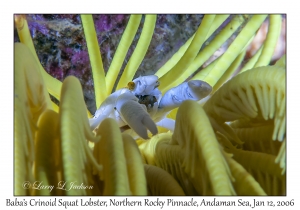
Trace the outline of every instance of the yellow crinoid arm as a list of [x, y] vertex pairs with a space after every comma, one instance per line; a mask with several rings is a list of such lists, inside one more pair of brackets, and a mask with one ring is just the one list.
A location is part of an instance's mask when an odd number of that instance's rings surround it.
[[144, 166], [147, 179], [147, 183], [149, 195], [156, 196], [184, 196], [185, 194], [182, 188], [173, 176], [163, 169], [156, 166], [150, 165], [145, 164]]
[[185, 101], [179, 108], [177, 113], [175, 129], [170, 144], [178, 144], [185, 152], [184, 160], [182, 164], [184, 171], [190, 175], [193, 178], [199, 177], [198, 170], [200, 164], [204, 167], [200, 170], [204, 170], [208, 173], [202, 175], [204, 180], [207, 174], [206, 182], [209, 181], [214, 195], [234, 195], [235, 193], [232, 184], [232, 177], [225, 159], [220, 148], [217, 140], [208, 118], [200, 105], [193, 101]]
[[[182, 164], [185, 155], [185, 151], [178, 145], [171, 145], [170, 142], [172, 137], [172, 133], [168, 132], [169, 133], [163, 133], [153, 136], [150, 141], [138, 141], [139, 148], [144, 158], [144, 163], [150, 165], [156, 166], [164, 170], [168, 173], [172, 175], [178, 182], [182, 189], [186, 195], [201, 195], [201, 190], [197, 190], [194, 188], [198, 188], [207, 187], [199, 183], [199, 175], [198, 178], [198, 183], [195, 187], [191, 182], [189, 174], [185, 173], [183, 169]], [[166, 194], [165, 189], [161, 189], [161, 187], [154, 186], [149, 186], [152, 181], [157, 179], [159, 179], [151, 176], [155, 176], [154, 172], [159, 173], [154, 171], [149, 175], [150, 171], [146, 171], [147, 180], [149, 193], [152, 195], [161, 195], [162, 193]], [[171, 195], [171, 192], [167, 194]], [[200, 166], [197, 168], [201, 168]]]
[[234, 73], [238, 68], [243, 61], [246, 53], [246, 50], [243, 50], [236, 58], [231, 64], [228, 68], [220, 78], [214, 86], [212, 91], [211, 94], [212, 95], [228, 80], [231, 78]]
[[213, 68], [220, 59], [220, 57], [219, 57], [216, 59], [211, 63], [200, 71], [193, 76], [191, 80], [203, 80], [203, 81]]
[[23, 187], [24, 181], [28, 181], [32, 183], [34, 180], [32, 169], [34, 158], [34, 140], [37, 129], [37, 122], [41, 114], [47, 109], [51, 109], [52, 107], [49, 96], [45, 86], [36, 60], [28, 47], [21, 43], [15, 43], [14, 46], [14, 153], [15, 157], [14, 168], [15, 175], [14, 190], [15, 195], [28, 195], [32, 193]]
[[31, 184], [34, 180], [32, 172], [32, 167], [34, 159], [33, 142], [33, 132], [30, 126], [30, 113], [27, 107], [23, 106], [26, 105], [19, 100], [15, 98], [14, 105], [14, 164], [14, 195], [18, 196], [19, 195], [30, 195], [30, 190], [23, 188], [24, 180], [28, 180]]
[[263, 46], [263, 44], [257, 51], [254, 56], [251, 57], [239, 72], [239, 74], [253, 68], [260, 56], [262, 52]]
[[[62, 165], [61, 144], [59, 134], [59, 126], [58, 128], [59, 120], [59, 114], [52, 110], [47, 110], [43, 112], [38, 122], [38, 130], [36, 135], [35, 144], [35, 153], [34, 176], [35, 180], [41, 181], [43, 185], [52, 186], [57, 186], [62, 179]], [[50, 191], [49, 189], [35, 190], [33, 192], [34, 195], [64, 195], [64, 191], [60, 190], [55, 187], [55, 188]]]
[[215, 17], [215, 15], [205, 15], [199, 27], [196, 32], [194, 37], [191, 43], [185, 53], [177, 63], [171, 70], [160, 78], [160, 89], [162, 93], [166, 92], [169, 89], [181, 83], [182, 81], [177, 82], [181, 78], [182, 80], [182, 74], [188, 67], [191, 63], [192, 63], [204, 42], [211, 25]]
[[219, 14], [217, 15], [216, 15], [214, 20], [210, 28], [206, 37], [206, 40], [214, 33], [229, 16], [228, 14]]
[[[160, 78], [170, 70], [171, 70], [173, 66], [177, 63], [184, 54], [192, 41], [194, 37], [194, 35], [188, 39], [188, 40], [163, 66], [154, 74], [156, 75]], [[205, 39], [206, 41], [213, 33], [226, 19], [230, 15], [216, 15], [216, 16], [213, 22]]]
[[121, 133], [116, 121], [110, 118], [106, 118], [100, 125], [97, 131], [97, 136], [101, 136], [101, 140], [95, 144], [94, 149], [94, 156], [99, 163], [103, 166], [103, 170], [98, 172], [100, 180], [104, 181], [104, 186], [103, 195], [109, 196], [116, 195], [131, 195], [130, 185], [129, 180], [125, 153], [124, 150], [124, 145]]
[[21, 42], [22, 43], [28, 47], [37, 63], [39, 69], [45, 82], [47, 88], [50, 94], [59, 100], [60, 96], [60, 92], [62, 84], [60, 81], [54, 78], [46, 72], [40, 63], [40, 62], [37, 56], [34, 46], [30, 33], [25, 15], [16, 15], [15, 17], [15, 21], [18, 33], [19, 38]]
[[155, 15], [146, 15], [144, 24], [142, 32], [139, 40], [136, 47], [123, 72], [119, 82], [116, 89], [120, 89], [127, 86], [128, 82], [132, 80], [147, 51], [151, 41], [152, 36], [154, 32], [156, 21], [157, 16]]
[[286, 68], [286, 55], [284, 54], [276, 63], [275, 65], [278, 66], [285, 68]]
[[[61, 145], [62, 150], [63, 172], [63, 180], [67, 183], [65, 188], [69, 189], [71, 183], [76, 181], [75, 184], [79, 185], [83, 182], [83, 185], [92, 185], [93, 183], [92, 175], [93, 169], [89, 166], [92, 165], [98, 171], [102, 171], [102, 168], [96, 161], [88, 145], [87, 140], [98, 142], [100, 137], [95, 137], [90, 128], [89, 124], [84, 100], [80, 82], [75, 76], [69, 76], [64, 80], [61, 92], [61, 98], [59, 112], [59, 121]], [[89, 188], [85, 189], [73, 189], [66, 191], [66, 195], [88, 195], [93, 192]]]
[[268, 16], [270, 17], [269, 24], [268, 33], [265, 41], [264, 44], [261, 55], [260, 56], [254, 67], [269, 65], [270, 62], [273, 54], [275, 50], [279, 36], [280, 36], [282, 19], [281, 20], [281, 15], [274, 15], [276, 14]]
[[[52, 101], [51, 103], [54, 111], [57, 113], [59, 112], [59, 106]], [[89, 110], [88, 113], [89, 114]], [[90, 117], [91, 116], [89, 116], [89, 117]]]
[[140, 152], [137, 145], [135, 141], [131, 136], [126, 134], [122, 134], [125, 155], [129, 181], [130, 186], [130, 190], [133, 196], [134, 195], [147, 195], [147, 182], [144, 169], [144, 166]]
[[22, 100], [28, 99], [29, 106], [32, 116], [35, 124], [37, 122], [38, 118], [43, 111], [47, 109], [52, 109], [52, 106], [50, 98], [45, 86], [43, 78], [41, 73], [39, 70], [38, 63], [31, 52], [27, 46], [21, 43], [15, 43], [14, 47], [15, 47], [14, 61], [15, 67], [15, 71], [14, 69], [15, 75], [15, 91], [22, 91], [22, 93], [15, 92], [15, 97], [22, 98]]
[[129, 48], [133, 40], [139, 26], [142, 16], [143, 15], [131, 15], [128, 23], [120, 41], [110, 66], [107, 72], [106, 76], [106, 80], [107, 94], [110, 95], [113, 89], [116, 80], [121, 68], [128, 51]]
[[282, 143], [278, 154], [275, 160], [275, 163], [279, 164], [279, 165], [282, 170], [281, 174], [283, 174], [281, 175], [285, 174], [286, 170], [286, 138], [285, 138]]
[[[193, 73], [219, 49], [236, 31], [243, 23], [243, 21], [241, 21], [239, 16], [235, 16], [221, 31], [203, 50], [201, 50], [189, 67], [183, 73], [182, 79], [183, 78], [187, 78]], [[196, 75], [198, 76], [195, 75], [193, 79], [198, 79], [202, 80], [206, 77], [199, 78], [200, 75], [207, 75], [211, 69], [209, 68], [205, 70], [203, 69]], [[214, 65], [210, 66], [213, 67], [217, 62], [216, 60], [214, 64]]]
[[238, 75], [223, 85], [210, 99], [204, 106], [205, 110], [210, 117], [215, 119], [218, 123], [222, 123], [239, 119], [255, 119], [258, 121], [263, 122], [269, 120], [273, 120], [274, 128], [272, 139], [282, 141], [285, 135], [286, 116], [285, 115], [286, 104], [285, 85], [285, 71], [282, 67], [274, 66], [268, 66], [264, 67], [258, 67]]
[[204, 80], [208, 83], [213, 87], [235, 59], [253, 36], [254, 34], [261, 25], [267, 16], [268, 15], [253, 15], [253, 16], [242, 30], [235, 39], [224, 54], [221, 57], [214, 67], [206, 77]]
[[85, 15], [81, 15], [81, 19], [84, 31], [86, 41], [90, 60], [91, 65], [94, 84], [96, 106], [97, 110], [108, 95], [106, 89], [105, 73], [104, 71], [100, 50], [100, 46], [99, 46], [96, 33], [93, 19], [92, 15], [88, 15], [84, 14]]
[[233, 185], [237, 193], [237, 195], [253, 196], [260, 195], [266, 195], [265, 191], [262, 189], [260, 185], [248, 171], [241, 165], [231, 157], [231, 155], [226, 154], [224, 155], [232, 173], [233, 177], [235, 178], [235, 182], [233, 182]]
[[280, 166], [275, 162], [276, 156], [268, 154], [250, 151], [247, 151], [236, 149], [232, 151], [234, 160], [240, 164], [251, 174], [260, 185], [267, 195], [286, 195], [286, 175], [282, 173]]
[[233, 128], [234, 132], [236, 133], [239, 138], [243, 140], [243, 144], [242, 147], [244, 150], [248, 150], [252, 151], [261, 152], [268, 154], [277, 155], [279, 152], [282, 143], [278, 141], [273, 141], [272, 138], [274, 127], [274, 125], [270, 122], [271, 123], [266, 123], [259, 126], [254, 124], [254, 125], [247, 127], [237, 128]]
[[195, 35], [193, 35], [186, 41], [184, 45], [182, 45], [178, 51], [160, 68], [160, 69], [154, 74], [160, 78], [163, 76], [172, 69], [181, 58], [184, 54], [190, 45]]

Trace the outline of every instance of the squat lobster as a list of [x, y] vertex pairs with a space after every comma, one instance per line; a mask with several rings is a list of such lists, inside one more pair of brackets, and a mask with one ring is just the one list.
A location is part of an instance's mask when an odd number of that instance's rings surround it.
[[117, 91], [108, 96], [105, 101], [101, 104], [99, 109], [95, 113], [94, 117], [90, 119], [90, 125], [93, 130], [106, 118], [109, 117], [113, 118], [118, 122], [119, 128], [127, 125], [137, 133], [141, 138], [148, 139], [147, 129], [154, 135], [158, 133], [156, 124], [170, 130], [174, 130], [175, 121], [164, 117], [173, 109], [179, 107], [182, 102], [186, 100], [199, 100], [209, 95], [213, 88], [206, 82], [199, 80], [193, 80], [183, 83], [178, 86], [171, 89], [162, 96], [162, 92], [158, 89], [159, 83], [157, 75], [151, 75], [149, 76], [141, 76], [128, 83], [128, 86]]

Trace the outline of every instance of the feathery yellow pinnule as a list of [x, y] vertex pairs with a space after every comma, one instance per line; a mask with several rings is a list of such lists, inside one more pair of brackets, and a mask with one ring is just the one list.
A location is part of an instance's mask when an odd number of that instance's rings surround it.
[[130, 135], [126, 134], [122, 134], [123, 141], [124, 147], [124, 151], [126, 159], [126, 163], [129, 181], [130, 189], [132, 195], [147, 195], [147, 182], [144, 169], [144, 165], [142, 161], [142, 157], [137, 145], [134, 140]]
[[233, 183], [234, 188], [237, 193], [237, 195], [239, 195], [244, 196], [242, 195], [251, 196], [262, 195], [266, 195], [266, 194], [258, 182], [254, 179], [252, 175], [245, 170], [238, 162], [231, 158], [231, 155], [224, 155], [229, 166], [233, 177], [236, 179]]
[[18, 97], [23, 97], [28, 98], [28, 105], [33, 116], [32, 116], [35, 123], [37, 122], [39, 116], [44, 110], [48, 109], [52, 109], [51, 101], [48, 93], [42, 76], [39, 70], [37, 61], [34, 58], [30, 50], [24, 44], [20, 43], [15, 43], [15, 52], [14, 56], [15, 72], [15, 86], [19, 87], [21, 88], [17, 90], [27, 92], [23, 95], [20, 93], [16, 93]]
[[260, 152], [262, 152], [268, 154], [277, 155], [282, 144], [281, 142], [272, 140], [272, 137], [274, 126], [271, 122], [261, 125], [256, 125], [247, 127], [239, 128], [233, 128], [234, 132], [236, 133], [239, 138], [243, 140], [242, 148], [245, 150]]
[[197, 178], [191, 176], [191, 174], [186, 173], [183, 166], [183, 163], [186, 155], [189, 156], [189, 154], [185, 154], [185, 152], [179, 145], [175, 144], [170, 144], [172, 136], [171, 134], [158, 134], [160, 135], [151, 139], [151, 141], [156, 138], [166, 139], [158, 142], [155, 148], [155, 155], [157, 166], [161, 168], [171, 174], [178, 182], [186, 195], [204, 195], [213, 194], [211, 188], [210, 182], [204, 183], [208, 180], [202, 181], [206, 178], [204, 174], [208, 171], [202, 168], [201, 161], [196, 170]]
[[147, 183], [149, 195], [158, 196], [184, 196], [185, 194], [182, 188], [174, 178], [172, 175], [171, 175], [166, 171], [156, 166], [150, 165], [145, 164], [144, 167], [147, 180]]
[[[68, 184], [75, 181], [78, 186], [82, 183], [85, 185], [93, 185], [92, 174], [92, 170], [89, 163], [93, 164], [97, 171], [101, 171], [102, 167], [98, 164], [93, 156], [88, 144], [87, 140], [97, 142], [100, 137], [95, 136], [90, 129], [85, 105], [81, 85], [78, 79], [73, 76], [69, 76], [64, 80], [61, 92], [60, 108], [59, 111], [60, 121], [59, 123], [62, 153], [63, 167], [63, 175], [64, 181]], [[92, 190], [88, 189], [73, 189], [65, 192], [68, 195], [82, 195], [91, 194]], [[71, 186], [66, 186], [67, 188]]]
[[255, 179], [261, 186], [268, 195], [285, 195], [286, 192], [286, 188], [285, 184], [286, 180], [286, 175], [281, 173], [281, 169], [279, 165], [275, 163], [276, 156], [257, 152], [240, 150], [236, 149], [237, 150], [232, 151], [234, 159], [246, 169]]
[[[47, 110], [42, 113], [39, 119], [38, 124], [38, 130], [36, 134], [35, 145], [35, 155], [34, 174], [35, 180], [41, 181], [43, 185], [50, 186], [56, 186], [62, 179], [62, 164], [61, 145], [58, 126], [59, 122], [59, 114], [52, 110]], [[63, 195], [65, 191], [60, 190], [55, 187], [51, 191], [48, 189], [38, 190], [34, 190], [34, 195]]]
[[286, 168], [286, 139], [284, 139], [282, 143], [279, 151], [277, 156], [275, 160], [275, 163], [279, 164], [282, 169], [282, 170], [281, 174], [285, 174]]
[[149, 140], [145, 141], [145, 140], [140, 143], [139, 144], [139, 148], [142, 154], [145, 159], [146, 164], [153, 165], [157, 166], [157, 165], [156, 161], [159, 159], [155, 157], [156, 153], [156, 148], [158, 143], [161, 142], [166, 142], [170, 141], [172, 133], [163, 133], [152, 137], [150, 141]]
[[94, 156], [99, 163], [103, 166], [103, 170], [98, 172], [100, 180], [104, 181], [104, 186], [103, 195], [131, 195], [130, 186], [127, 167], [126, 164], [126, 158], [124, 150], [124, 145], [121, 133], [117, 123], [114, 119], [106, 118], [100, 125], [97, 132], [97, 136], [101, 136], [101, 140], [95, 144], [94, 149]]
[[212, 186], [213, 191], [215, 195], [230, 195], [235, 194], [231, 181], [232, 176], [231, 175], [227, 164], [221, 151], [217, 140], [208, 118], [201, 106], [200, 106], [194, 101], [185, 101], [179, 108], [176, 119], [175, 129], [170, 144], [177, 144], [186, 151], [183, 164], [184, 171], [192, 177], [198, 177], [195, 172], [202, 161], [204, 162], [202, 170], [206, 170], [208, 174], [208, 179]]
[[[27, 108], [24, 102], [16, 97], [15, 96], [14, 109], [14, 175], [14, 195], [29, 195], [30, 193], [29, 189], [24, 189], [23, 185], [24, 181], [28, 181], [33, 184], [34, 178], [32, 172], [32, 167], [34, 159], [33, 144], [34, 133], [36, 129], [32, 129], [32, 124], [30, 112], [28, 106]], [[15, 94], [17, 91], [15, 87]]]
[[203, 187], [198, 183], [199, 186], [193, 186], [193, 185], [188, 174], [183, 171], [182, 165], [183, 159], [184, 161], [185, 151], [178, 145], [173, 145], [169, 144], [172, 137], [172, 133], [163, 133], [153, 136], [150, 141], [144, 141], [139, 143], [139, 148], [145, 160], [145, 164], [156, 166], [166, 171], [174, 177], [178, 182], [186, 195], [200, 195], [195, 188]]
[[23, 188], [24, 181], [28, 181], [32, 183], [34, 180], [32, 172], [32, 168], [34, 159], [34, 140], [37, 129], [37, 122], [41, 114], [47, 109], [51, 109], [52, 107], [49, 96], [47, 92], [37, 63], [29, 49], [23, 43], [15, 43], [14, 48], [14, 130], [15, 135], [14, 137], [15, 145], [14, 149], [15, 159], [15, 195], [29, 195], [30, 191]]
[[[230, 143], [225, 135], [218, 133], [218, 137], [219, 141], [223, 146], [225, 151], [233, 155], [233, 159], [245, 169], [259, 184], [264, 191], [269, 195], [284, 195], [286, 191], [285, 180], [286, 182], [286, 175], [282, 172], [280, 168], [281, 166], [277, 164], [275, 158], [277, 156], [273, 155], [260, 152], [251, 151], [247, 151], [242, 149], [238, 149]], [[240, 186], [237, 187], [240, 188]]]
[[286, 107], [285, 98], [285, 71], [283, 68], [276, 66], [268, 66], [264, 67], [259, 67], [245, 72], [236, 76], [222, 86], [207, 102], [204, 106], [205, 111], [208, 113], [209, 117], [216, 119], [220, 124], [229, 121], [233, 121], [239, 119], [255, 119], [258, 121], [274, 120], [274, 129], [272, 139], [282, 141], [285, 134], [285, 126], [286, 122], [285, 117], [285, 105]]

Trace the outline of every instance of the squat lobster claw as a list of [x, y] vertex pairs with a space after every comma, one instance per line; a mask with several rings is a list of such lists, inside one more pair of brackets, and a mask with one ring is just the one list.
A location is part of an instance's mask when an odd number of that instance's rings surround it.
[[122, 113], [120, 115], [123, 121], [129, 125], [138, 135], [145, 139], [148, 139], [147, 128], [148, 128], [150, 132], [155, 136], [158, 132], [156, 125], [153, 121], [148, 113], [146, 108], [145, 105], [141, 104], [138, 103], [138, 99], [135, 96], [128, 92], [127, 92], [123, 94], [117, 99], [116, 108], [116, 110], [120, 113]]
[[175, 121], [171, 119], [165, 118], [168, 112], [177, 107], [179, 107], [182, 102], [186, 100], [199, 100], [209, 95], [212, 90], [212, 87], [204, 81], [196, 80], [185, 82], [171, 89], [165, 93], [163, 97], [158, 87], [159, 85], [158, 77], [155, 75], [141, 76], [128, 83], [128, 88], [123, 88], [113, 93], [102, 103], [100, 107], [95, 113], [94, 117], [90, 121], [90, 125], [93, 130], [106, 118], [109, 117], [116, 119], [120, 127], [127, 125], [137, 133], [141, 138], [148, 139], [147, 129], [154, 135], [158, 133], [158, 132], [155, 122], [161, 126], [173, 130], [175, 123]]

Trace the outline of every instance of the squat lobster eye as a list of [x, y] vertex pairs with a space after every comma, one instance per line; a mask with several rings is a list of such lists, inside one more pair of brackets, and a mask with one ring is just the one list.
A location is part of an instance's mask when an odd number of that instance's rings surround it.
[[136, 86], [134, 82], [133, 81], [129, 81], [131, 82], [128, 82], [127, 86], [130, 91], [134, 90], [135, 86]]

